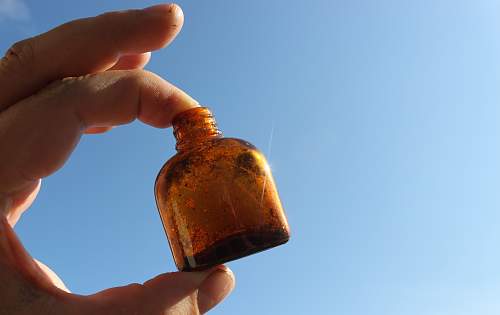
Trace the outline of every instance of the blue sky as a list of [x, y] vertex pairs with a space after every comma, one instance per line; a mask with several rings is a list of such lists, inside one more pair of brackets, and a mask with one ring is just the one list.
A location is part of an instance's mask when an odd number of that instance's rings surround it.
[[[239, 137], [254, 143], [267, 154], [294, 234], [287, 245], [228, 264], [238, 277], [235, 292], [212, 314], [319, 314], [424, 315], [500, 314], [500, 231], [500, 142], [500, 4], [495, 1], [346, 1], [179, 1], [186, 15], [183, 31], [170, 47], [155, 53], [147, 68], [173, 82], [213, 109], [222, 130], [229, 136]], [[136, 122], [99, 136], [85, 136], [64, 168], [45, 180], [36, 202], [15, 229], [32, 254], [55, 269], [73, 292], [85, 294], [112, 286], [142, 281], [157, 274], [175, 269], [154, 203], [153, 183], [160, 166], [175, 153], [171, 130], [154, 129]], [[11, 43], [51, 28], [67, 20], [112, 10], [148, 6], [156, 1], [26, 1], [0, 0], [0, 47], [4, 52]]]

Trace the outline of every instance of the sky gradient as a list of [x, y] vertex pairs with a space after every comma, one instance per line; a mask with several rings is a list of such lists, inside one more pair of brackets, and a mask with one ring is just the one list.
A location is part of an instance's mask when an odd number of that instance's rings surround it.
[[[468, 314], [500, 314], [500, 231], [500, 141], [500, 3], [495, 1], [367, 1], [279, 1], [178, 1], [185, 13], [184, 29], [170, 47], [154, 53], [147, 69], [161, 75], [212, 109], [224, 134], [250, 141], [267, 154], [292, 230], [292, 239], [286, 245], [228, 264], [238, 277], [235, 292], [211, 314], [463, 315]], [[155, 129], [136, 122], [102, 135], [84, 136], [66, 166], [45, 180], [36, 202], [15, 228], [30, 253], [56, 270], [71, 290], [85, 295], [108, 287], [147, 280], [157, 274], [175, 269], [154, 201], [153, 184], [161, 165], [175, 153], [172, 131]], [[5, 51], [13, 42], [47, 30], [63, 22], [112, 10], [142, 7], [157, 3], [152, 1], [0, 1], [0, 50]]]

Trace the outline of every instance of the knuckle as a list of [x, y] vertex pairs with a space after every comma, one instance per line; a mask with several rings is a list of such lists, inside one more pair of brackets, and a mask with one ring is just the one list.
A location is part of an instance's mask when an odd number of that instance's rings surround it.
[[31, 102], [42, 103], [46, 104], [54, 108], [63, 107], [68, 107], [66, 99], [73, 97], [77, 91], [90, 88], [85, 84], [83, 84], [83, 77], [66, 77], [66, 78], [54, 80], [47, 84], [47, 85], [30, 96]]
[[15, 43], [8, 49], [3, 59], [2, 60], [2, 64], [6, 67], [12, 67], [17, 70], [20, 68], [23, 68], [30, 71], [35, 61], [35, 38], [30, 38]]
[[130, 93], [130, 96], [136, 95], [147, 82], [148, 81], [148, 77], [145, 71], [141, 70], [127, 70], [123, 72], [123, 76], [116, 82], [120, 87], [120, 89], [125, 93]]
[[48, 85], [47, 90], [60, 92], [63, 90], [70, 92], [72, 92], [76, 89], [84, 89], [91, 93], [96, 91], [94, 90], [103, 84], [97, 84], [93, 81], [99, 80], [99, 73], [85, 74], [87, 75], [66, 77], [55, 81]]
[[37, 95], [40, 97], [49, 97], [53, 96], [58, 97], [60, 98], [62, 93], [66, 92], [67, 91], [75, 85], [79, 81], [79, 77], [67, 77], [62, 79], [56, 80], [51, 82], [41, 90], [34, 94], [35, 96]]

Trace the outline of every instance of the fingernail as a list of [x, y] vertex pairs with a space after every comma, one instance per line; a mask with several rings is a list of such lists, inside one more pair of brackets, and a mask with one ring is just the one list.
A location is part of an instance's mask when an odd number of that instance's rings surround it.
[[172, 14], [177, 16], [178, 17], [182, 17], [183, 15], [182, 9], [177, 5], [172, 3], [170, 4], [160, 4], [147, 7], [143, 9], [143, 11], [148, 12], [159, 12], [167, 14]]
[[210, 274], [204, 281], [198, 290], [198, 307], [201, 314], [205, 313], [211, 309], [216, 305], [222, 301], [233, 289], [235, 285], [235, 280], [234, 275], [230, 269], [224, 266], [220, 266]]

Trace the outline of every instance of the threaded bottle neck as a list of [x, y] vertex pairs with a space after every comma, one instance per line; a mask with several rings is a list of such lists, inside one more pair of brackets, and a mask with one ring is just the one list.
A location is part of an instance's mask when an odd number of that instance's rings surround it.
[[172, 122], [174, 134], [176, 141], [176, 150], [180, 152], [193, 148], [211, 139], [222, 137], [222, 133], [218, 128], [215, 120], [209, 108], [205, 107], [197, 107], [181, 112], [175, 116]]

